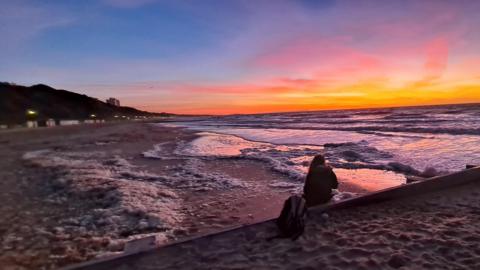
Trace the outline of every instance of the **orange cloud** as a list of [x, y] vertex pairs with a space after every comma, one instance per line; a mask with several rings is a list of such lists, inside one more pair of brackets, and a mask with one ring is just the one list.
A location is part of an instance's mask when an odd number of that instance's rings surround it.
[[153, 100], [145, 103], [144, 98], [138, 98], [138, 103], [142, 108], [157, 111], [170, 111], [180, 113], [225, 114], [244, 113], [261, 113], [281, 111], [315, 110], [332, 109], [381, 107], [457, 103], [480, 101], [480, 80], [472, 84], [467, 84], [452, 82], [431, 82], [422, 84], [415, 82], [398, 87], [391, 87], [389, 80], [384, 79], [359, 81], [355, 83], [325, 86], [317, 83], [313, 80], [294, 79], [290, 80], [283, 78], [271, 81], [272, 85], [263, 84], [233, 85], [189, 86], [184, 85], [174, 87], [176, 93], [174, 97], [167, 96], [162, 100]]

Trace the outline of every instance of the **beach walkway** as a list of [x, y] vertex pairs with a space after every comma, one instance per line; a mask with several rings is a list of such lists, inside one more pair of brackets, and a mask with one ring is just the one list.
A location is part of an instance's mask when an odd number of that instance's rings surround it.
[[456, 174], [431, 180], [425, 183], [415, 183], [391, 189], [331, 207], [328, 218], [322, 218], [321, 209], [315, 209], [310, 212], [304, 235], [294, 242], [289, 239], [267, 239], [276, 235], [276, 228], [273, 220], [222, 233], [199, 238], [167, 246], [146, 252], [104, 261], [91, 262], [73, 267], [73, 269], [98, 270], [109, 269], [398, 269], [480, 269], [480, 185], [479, 168], [473, 168]]

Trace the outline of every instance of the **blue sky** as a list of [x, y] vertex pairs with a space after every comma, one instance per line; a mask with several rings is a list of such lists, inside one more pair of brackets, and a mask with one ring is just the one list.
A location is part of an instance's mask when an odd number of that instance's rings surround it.
[[[4, 37], [0, 45], [0, 80], [29, 85], [43, 83], [104, 99], [111, 96], [120, 98], [123, 104], [156, 111], [224, 113], [394, 105], [402, 105], [478, 101], [479, 95], [474, 94], [480, 75], [477, 63], [480, 63], [480, 1], [410, 1], [340, 0], [254, 1], [238, 0], [224, 1], [100, 0], [70, 1], [0, 0], [0, 36]], [[438, 91], [448, 93], [437, 98], [428, 98]], [[231, 110], [222, 109], [228, 103]]]

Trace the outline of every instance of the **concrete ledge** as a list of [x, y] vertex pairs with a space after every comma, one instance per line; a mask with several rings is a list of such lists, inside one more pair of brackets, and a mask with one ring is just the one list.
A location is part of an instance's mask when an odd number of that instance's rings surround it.
[[[448, 175], [435, 177], [419, 182], [415, 182], [399, 186], [386, 189], [335, 203], [331, 203], [310, 208], [309, 213], [319, 213], [367, 205], [376, 203], [429, 193], [456, 186], [458, 186], [476, 181], [480, 181], [480, 167], [475, 167]], [[201, 238], [210, 238], [240, 230], [253, 226], [259, 226], [266, 225], [275, 221], [275, 219], [271, 219], [262, 222], [230, 228], [214, 233], [193, 237], [148, 250], [146, 250], [136, 253], [124, 253], [107, 258], [97, 259], [74, 265], [68, 266], [62, 269], [68, 270], [91, 269], [110, 269], [118, 263], [128, 261], [131, 257], [141, 256], [142, 253], [158, 252], [162, 248], [188, 242], [192, 243]]]
[[348, 199], [335, 203], [331, 203], [314, 207], [310, 209], [311, 212], [315, 212], [320, 211], [320, 212], [359, 206], [365, 205], [378, 202], [412, 196], [428, 193], [476, 181], [480, 181], [480, 167], [476, 167], [444, 176], [439, 176], [427, 179], [423, 181], [415, 182], [406, 184], [396, 187], [389, 188], [361, 196]]

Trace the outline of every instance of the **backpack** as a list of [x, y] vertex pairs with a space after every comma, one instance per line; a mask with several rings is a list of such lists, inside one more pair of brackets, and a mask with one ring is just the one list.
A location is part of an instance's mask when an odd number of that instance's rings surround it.
[[280, 215], [277, 219], [276, 223], [281, 233], [281, 237], [289, 237], [295, 240], [304, 232], [305, 223], [304, 219], [307, 211], [305, 198], [297, 195], [293, 195], [286, 200]]

